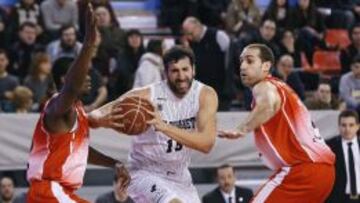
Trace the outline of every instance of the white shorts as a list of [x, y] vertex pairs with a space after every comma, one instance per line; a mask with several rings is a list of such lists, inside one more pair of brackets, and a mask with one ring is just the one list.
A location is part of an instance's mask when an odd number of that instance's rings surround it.
[[196, 189], [193, 184], [190, 183], [186, 184], [169, 180], [160, 176], [155, 173], [151, 173], [147, 171], [141, 170], [136, 171], [132, 171], [131, 174], [132, 179], [130, 185], [128, 189], [129, 195], [136, 203], [167, 203], [171, 200], [176, 198], [182, 201], [182, 203], [201, 203], [199, 196]]

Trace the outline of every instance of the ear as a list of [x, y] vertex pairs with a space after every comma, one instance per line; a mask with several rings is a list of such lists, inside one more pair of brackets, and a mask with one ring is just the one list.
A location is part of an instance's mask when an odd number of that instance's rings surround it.
[[270, 72], [271, 68], [272, 67], [271, 62], [267, 61], [268, 62], [264, 62], [262, 65], [263, 70], [267, 71], [265, 72]]
[[194, 63], [193, 68], [192, 74], [193, 72], [192, 76], [193, 75], [194, 78], [196, 74], [196, 65]]

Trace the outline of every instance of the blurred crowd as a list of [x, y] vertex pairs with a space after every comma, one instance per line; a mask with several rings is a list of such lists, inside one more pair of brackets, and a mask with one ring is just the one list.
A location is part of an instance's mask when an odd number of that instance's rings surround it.
[[[260, 6], [253, 0], [161, 0], [158, 18], [159, 27], [171, 27], [171, 36], [176, 43], [191, 47], [196, 57], [196, 79], [213, 87], [219, 95], [219, 111], [246, 110], [250, 108], [252, 97], [250, 90], [242, 85], [239, 75], [239, 55], [244, 47], [251, 43], [264, 43], [274, 51], [277, 62], [273, 70], [273, 75], [289, 84], [310, 109], [352, 109], [360, 111], [360, 0], [271, 0], [265, 8]], [[69, 66], [81, 49], [84, 32], [84, 17], [85, 7], [84, 0], [21, 0], [12, 7], [0, 8], [0, 111], [23, 113], [40, 111], [46, 100], [56, 91], [52, 75], [57, 73], [53, 71], [53, 66]], [[88, 112], [93, 109], [133, 88], [140, 87], [163, 79], [165, 74], [162, 59], [162, 55], [166, 49], [163, 36], [147, 36], [137, 29], [123, 29], [119, 23], [116, 12], [108, 0], [92, 0], [97, 18], [97, 23], [101, 36], [101, 43], [93, 57], [90, 71], [92, 91], [82, 98]], [[338, 33], [345, 33], [346, 40], [339, 39], [340, 43], [330, 43], [328, 34], [334, 31]], [[319, 56], [325, 60], [332, 59], [336, 61], [335, 68], [329, 63], [319, 68]]]

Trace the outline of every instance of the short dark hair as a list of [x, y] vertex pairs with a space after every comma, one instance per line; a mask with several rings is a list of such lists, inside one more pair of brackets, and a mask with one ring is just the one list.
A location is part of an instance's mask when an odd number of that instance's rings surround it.
[[151, 39], [148, 43], [147, 48], [147, 52], [154, 53], [160, 55], [162, 55], [162, 48], [163, 40], [159, 39]]
[[6, 57], [7, 58], [8, 58], [8, 54], [7, 54], [6, 50], [2, 49], [0, 49], [0, 55], [5, 55]]
[[234, 168], [229, 164], [222, 164], [224, 165], [219, 165], [221, 166], [217, 167], [217, 171], [225, 168]]
[[34, 29], [36, 29], [37, 24], [36, 26], [36, 24], [32, 22], [26, 21], [27, 22], [23, 22], [19, 27], [18, 31], [22, 31], [25, 27], [30, 27]]
[[272, 66], [273, 66], [275, 62], [275, 58], [272, 50], [267, 45], [258, 43], [254, 43], [256, 44], [251, 44], [245, 47], [245, 49], [258, 49], [260, 52], [259, 56], [262, 62], [270, 62]]
[[338, 117], [338, 122], [340, 125], [340, 121], [342, 118], [346, 118], [351, 117], [355, 118], [357, 124], [358, 122], [359, 124], [359, 117], [357, 112], [352, 110], [345, 110], [341, 112]]
[[191, 65], [194, 66], [195, 61], [195, 57], [193, 51], [189, 48], [185, 48], [187, 47], [177, 45], [173, 47], [166, 52], [163, 57], [164, 67], [165, 65], [165, 70], [168, 70], [169, 64], [175, 62], [179, 61], [180, 59], [189, 58]]
[[58, 90], [62, 88], [62, 83], [61, 78], [66, 75], [67, 72], [74, 60], [74, 58], [72, 57], [61, 57], [57, 59], [54, 62], [52, 69], [52, 74], [56, 87]]
[[138, 36], [142, 37], [142, 36], [141, 32], [137, 29], [131, 29], [127, 31], [126, 34], [127, 37], [134, 35], [138, 35]]
[[63, 24], [59, 30], [59, 36], [62, 36], [63, 32], [65, 32], [67, 30], [72, 28], [73, 30], [74, 28], [75, 34], [77, 34], [77, 30], [75, 26], [71, 24], [65, 24], [64, 26]]
[[321, 84], [329, 85], [331, 88], [331, 82], [327, 79], [321, 79], [318, 84], [319, 87]]

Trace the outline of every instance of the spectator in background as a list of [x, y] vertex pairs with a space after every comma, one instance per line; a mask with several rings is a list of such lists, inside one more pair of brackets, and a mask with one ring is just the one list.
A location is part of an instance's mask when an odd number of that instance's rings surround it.
[[294, 61], [291, 55], [284, 55], [279, 58], [279, 59], [276, 66], [276, 70], [274, 74], [274, 76], [278, 77], [289, 85], [296, 93], [301, 100], [305, 100], [305, 90], [304, 85], [299, 76], [298, 73], [294, 72]]
[[347, 74], [342, 75], [340, 79], [339, 90], [340, 97], [346, 104], [347, 109], [351, 109], [355, 110], [360, 111], [360, 104], [359, 106], [360, 100], [360, 55], [355, 56], [351, 64], [351, 72], [345, 73]]
[[35, 24], [36, 26], [37, 35], [40, 35], [44, 29], [40, 26], [42, 25], [42, 18], [40, 10], [40, 6], [34, 1], [36, 0], [21, 0], [20, 2], [16, 3], [13, 9], [10, 14], [11, 24], [9, 24], [10, 28], [9, 29], [11, 30], [10, 33], [16, 33], [22, 23], [26, 22], [30, 22]]
[[47, 46], [47, 50], [46, 51], [48, 55], [49, 55], [52, 62], [61, 57], [71, 57], [75, 58], [80, 52], [82, 45], [82, 43], [77, 40], [77, 36], [76, 27], [73, 25], [65, 25], [60, 28], [59, 32], [60, 38], [52, 42]]
[[12, 203], [15, 197], [15, 187], [13, 179], [9, 177], [5, 176], [0, 179], [0, 203]]
[[51, 61], [49, 55], [48, 55], [44, 53], [39, 53], [35, 55], [34, 60], [33, 60], [31, 65], [30, 72], [27, 76], [24, 81], [24, 85], [30, 89], [33, 93], [33, 103], [34, 101], [33, 109], [34, 111], [38, 111], [41, 103], [45, 100], [48, 90], [53, 87], [54, 82], [51, 75], [51, 70], [52, 66]]
[[125, 36], [125, 32], [120, 28], [118, 24], [114, 24], [111, 19], [110, 11], [107, 7], [103, 6], [98, 6], [95, 10], [95, 14], [97, 18], [97, 24], [99, 31], [101, 35], [101, 42], [98, 48], [97, 55], [93, 59], [93, 65], [103, 76], [108, 77], [110, 73], [110, 69], [115, 69], [109, 66], [112, 65], [111, 60], [115, 62], [115, 58], [124, 50], [126, 40]]
[[334, 29], [332, 28], [341, 29], [347, 29], [351, 27], [355, 21], [355, 18], [352, 9], [354, 6], [353, 0], [330, 0], [332, 1], [324, 0], [318, 0], [314, 1], [316, 5], [322, 14], [325, 18], [325, 23], [327, 28]]
[[22, 81], [29, 72], [30, 65], [33, 57], [36, 53], [44, 51], [44, 47], [40, 44], [35, 41], [37, 36], [36, 31], [37, 27], [36, 24], [29, 22], [25, 22], [20, 26], [19, 31], [19, 40], [14, 43], [11, 47], [9, 52], [9, 56], [10, 62], [9, 72], [19, 77], [20, 80]]
[[[117, 17], [111, 4], [109, 0], [92, 0], [91, 2], [94, 10], [96, 10], [97, 7], [102, 6], [106, 7], [109, 10], [111, 19], [111, 24], [112, 24], [118, 27], [120, 26], [118, 22]], [[87, 7], [86, 2], [88, 1], [84, 0], [78, 0], [77, 3], [79, 15], [79, 29], [81, 37], [80, 39], [83, 39], [85, 24], [85, 12]]]
[[277, 25], [278, 31], [282, 31], [285, 29], [289, 28], [291, 25], [291, 15], [292, 17], [291, 10], [288, 0], [271, 0], [271, 1], [266, 10], [263, 16], [263, 20], [267, 19], [271, 19], [274, 20], [275, 24]]
[[352, 6], [352, 10], [355, 17], [355, 21], [358, 22], [360, 22], [360, 1], [358, 0], [352, 0], [353, 5]]
[[198, 4], [199, 4], [198, 0], [161, 0], [160, 14], [158, 19], [160, 27], [170, 27], [172, 34], [176, 36], [180, 36], [181, 34], [181, 26], [184, 19], [188, 16], [197, 16]]
[[200, 81], [214, 88], [217, 93], [219, 97], [219, 110], [224, 111], [229, 110], [231, 100], [230, 95], [224, 95], [226, 87], [225, 86], [227, 78], [226, 77], [227, 66], [225, 58], [227, 52], [228, 52], [230, 44], [230, 39], [228, 35], [224, 32], [215, 28], [204, 26], [197, 18], [189, 17], [184, 20], [183, 25], [183, 29], [185, 36], [188, 41], [190, 46], [194, 52], [195, 56], [196, 72], [195, 78]]
[[47, 33], [49, 36], [50, 40], [56, 39], [60, 28], [65, 25], [75, 25], [76, 28], [78, 28], [78, 10], [77, 6], [74, 1], [70, 0], [46, 0], [41, 3], [41, 12], [43, 15], [44, 24], [44, 28]]
[[131, 89], [133, 86], [134, 79], [134, 75], [138, 67], [140, 58], [144, 54], [145, 50], [143, 43], [143, 37], [139, 30], [133, 29], [126, 32], [126, 41], [125, 50], [118, 56], [117, 60], [117, 66], [112, 75], [109, 82], [110, 98], [111, 100], [115, 99], [119, 96]]
[[0, 42], [0, 49], [6, 49], [9, 44], [8, 27], [8, 16], [6, 10], [1, 7], [0, 8]]
[[232, 0], [201, 0], [199, 1], [198, 10], [198, 14], [199, 18], [205, 25], [215, 27], [223, 28], [224, 23], [223, 19], [225, 18], [227, 9], [229, 4]]
[[295, 43], [296, 40], [294, 35], [293, 31], [289, 30], [285, 30], [280, 34], [280, 38], [279, 49], [280, 55], [284, 55], [287, 54], [292, 56], [294, 60], [294, 65], [296, 68], [300, 68], [302, 64], [301, 63], [301, 55], [297, 46]]
[[7, 67], [9, 63], [8, 58], [5, 51], [4, 50], [0, 50], [0, 110], [4, 111], [6, 112], [11, 111], [11, 106], [10, 95], [9, 95], [11, 91], [12, 91], [19, 85], [19, 81], [17, 77], [12, 75], [7, 72]]
[[341, 112], [338, 118], [338, 126], [340, 135], [334, 137], [327, 141], [328, 145], [335, 154], [336, 155], [335, 168], [335, 182], [332, 191], [327, 200], [326, 203], [356, 203], [360, 202], [360, 194], [359, 190], [360, 184], [360, 170], [359, 172], [360, 164], [360, 142], [359, 138], [357, 134], [359, 130], [359, 118], [358, 114], [354, 111], [348, 110]]
[[318, 12], [313, 0], [299, 0], [298, 4], [295, 8], [293, 12], [292, 21], [292, 28], [298, 32], [298, 37], [297, 39], [298, 47], [301, 51], [305, 52], [307, 59], [311, 65], [312, 63], [312, 58], [315, 48], [316, 47], [327, 48], [324, 39], [325, 24], [322, 15]]
[[340, 108], [340, 104], [338, 100], [335, 96], [332, 95], [331, 86], [331, 84], [327, 81], [320, 81], [317, 90], [314, 94], [313, 97], [306, 99], [304, 103], [305, 103], [306, 107], [311, 110], [337, 110]]
[[350, 65], [352, 61], [352, 60], [356, 55], [360, 54], [360, 23], [356, 23], [349, 31], [349, 35], [351, 40], [351, 44], [346, 48], [342, 50], [341, 51], [340, 57], [341, 65], [341, 74], [344, 74], [350, 71]]
[[134, 203], [134, 202], [128, 195], [127, 188], [121, 188], [122, 179], [123, 178], [115, 175], [114, 177], [113, 186], [113, 191], [108, 192], [99, 196], [96, 200], [95, 203]]
[[141, 87], [148, 85], [152, 83], [158, 82], [164, 79], [164, 67], [162, 58], [163, 52], [163, 40], [153, 39], [154, 40], [150, 40], [147, 46], [147, 53], [146, 53], [141, 57], [138, 69], [136, 70], [134, 82], [134, 88]]
[[11, 94], [10, 98], [11, 98], [14, 108], [14, 112], [17, 113], [28, 113], [32, 111], [33, 99], [33, 94], [31, 90], [25, 86], [17, 86]]
[[254, 2], [254, 0], [233, 0], [228, 7], [226, 14], [226, 30], [232, 35], [237, 36], [241, 35], [242, 32], [246, 32], [251, 31], [255, 29], [260, 25], [261, 19], [261, 14], [259, 9]]
[[240, 187], [235, 185], [236, 179], [233, 167], [229, 165], [226, 164], [221, 166], [217, 168], [217, 181], [219, 186], [215, 189], [207, 194], [202, 198], [202, 203], [249, 203], [253, 195], [253, 193], [251, 189]]

